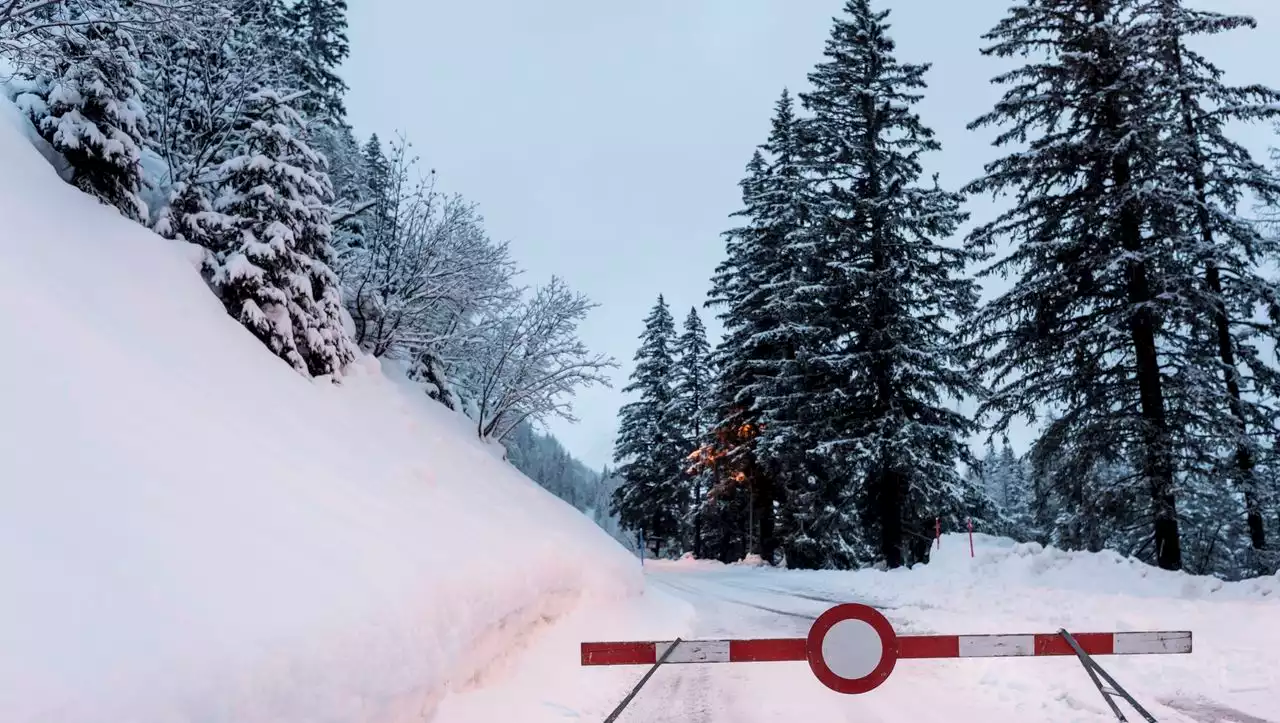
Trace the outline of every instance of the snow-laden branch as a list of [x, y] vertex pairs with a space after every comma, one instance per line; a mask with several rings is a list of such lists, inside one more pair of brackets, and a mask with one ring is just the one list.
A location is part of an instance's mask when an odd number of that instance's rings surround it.
[[552, 416], [573, 420], [571, 398], [578, 388], [610, 384], [606, 371], [617, 366], [612, 359], [590, 352], [577, 336], [577, 325], [595, 305], [582, 295], [572, 292], [559, 278], [553, 278], [549, 284], [537, 290], [530, 298], [506, 312], [490, 330], [472, 363], [474, 372], [463, 382], [477, 404], [477, 434], [484, 438], [502, 439], [522, 422], [542, 420]]

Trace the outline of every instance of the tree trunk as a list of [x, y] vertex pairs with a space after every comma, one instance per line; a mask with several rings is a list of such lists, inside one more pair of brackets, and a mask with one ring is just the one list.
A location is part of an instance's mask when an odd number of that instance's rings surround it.
[[702, 534], [703, 496], [701, 481], [701, 469], [694, 481], [693, 522], [694, 530], [693, 549], [694, 557], [698, 559], [703, 559], [704, 555]]
[[898, 473], [885, 469], [881, 469], [874, 472], [876, 495], [876, 509], [880, 525], [880, 552], [890, 569], [901, 567], [903, 563], [903, 553], [902, 546], [903, 530], [901, 512], [901, 479]]
[[[1151, 306], [1153, 300], [1148, 263], [1143, 259], [1142, 210], [1133, 196], [1131, 158], [1127, 152], [1116, 152], [1111, 158], [1112, 194], [1126, 199], [1119, 213], [1118, 240], [1129, 257], [1126, 267], [1126, 299], [1135, 310], [1129, 320], [1129, 330], [1136, 361], [1142, 424], [1141, 434], [1143, 450], [1142, 472], [1152, 499], [1153, 533], [1157, 563], [1162, 569], [1177, 570], [1182, 568], [1182, 561], [1174, 487], [1174, 472], [1169, 429], [1165, 411], [1161, 373], [1155, 333], [1156, 321]], [[1115, 92], [1110, 92], [1105, 107], [1105, 124], [1116, 138], [1123, 138], [1127, 132], [1123, 102]], [[1099, 33], [1107, 33], [1107, 13], [1110, 3], [1094, 1], [1092, 15]], [[1114, 50], [1107, 39], [1101, 37], [1095, 50], [1103, 62], [1114, 59]], [[1113, 88], [1118, 79], [1114, 77], [1099, 78], [1099, 88]]]
[[[1206, 286], [1215, 297], [1215, 321], [1219, 355], [1224, 367], [1224, 377], [1228, 392], [1230, 409], [1236, 420], [1241, 437], [1247, 436], [1247, 430], [1229, 321], [1221, 295], [1221, 280], [1219, 268], [1210, 264], [1205, 275]], [[1254, 456], [1248, 445], [1241, 439], [1236, 445], [1235, 456], [1237, 479], [1245, 500], [1246, 516], [1252, 547], [1256, 550], [1266, 549], [1266, 535], [1263, 515], [1258, 498]], [[1209, 228], [1205, 225], [1202, 232], [1211, 236]]]
[[758, 531], [756, 538], [756, 551], [766, 563], [771, 565], [776, 548], [774, 504], [774, 486], [772, 476], [763, 474], [757, 469], [756, 484], [756, 490], [753, 496], [753, 516], [757, 523]]
[[[1155, 320], [1150, 305], [1153, 301], [1146, 262], [1136, 258], [1128, 262], [1126, 271], [1128, 300], [1136, 309], [1129, 322], [1131, 338], [1136, 359], [1142, 423], [1142, 437], [1144, 450], [1143, 473], [1151, 494], [1157, 564], [1163, 569], [1180, 570], [1182, 562], [1174, 487], [1170, 434], [1166, 417], [1160, 368], [1155, 333]], [[1142, 245], [1140, 215], [1131, 200], [1121, 212], [1120, 233], [1124, 249], [1134, 255], [1140, 254]], [[1119, 155], [1113, 162], [1114, 180], [1119, 188], [1128, 188], [1131, 178], [1128, 158]]]

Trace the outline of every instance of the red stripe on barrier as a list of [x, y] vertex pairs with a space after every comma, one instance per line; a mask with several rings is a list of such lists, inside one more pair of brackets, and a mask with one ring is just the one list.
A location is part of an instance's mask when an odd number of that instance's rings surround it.
[[952, 658], [959, 657], [959, 636], [951, 635], [912, 635], [898, 637], [899, 652], [897, 657], [905, 659], [934, 658]]
[[806, 639], [756, 639], [754, 640], [729, 640], [729, 647], [730, 662], [770, 662], [803, 661], [807, 659]]
[[596, 643], [581, 643], [581, 662], [582, 666], [603, 665], [628, 665], [655, 664], [657, 660], [656, 646], [651, 642], [594, 642]]
[[[1094, 655], [1112, 655], [1114, 650], [1114, 639], [1112, 633], [1081, 633], [1072, 635], [1087, 654]], [[1035, 656], [1075, 655], [1075, 652], [1063, 637], [1057, 634], [1035, 634]]]

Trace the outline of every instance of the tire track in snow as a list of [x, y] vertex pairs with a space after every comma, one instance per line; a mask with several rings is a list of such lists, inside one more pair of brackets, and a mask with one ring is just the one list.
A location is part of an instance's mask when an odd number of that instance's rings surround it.
[[[669, 580], [655, 577], [650, 579], [672, 589], [696, 597], [713, 597], [722, 601], [778, 615], [809, 621], [815, 620], [818, 614], [802, 613], [771, 607], [729, 596], [719, 592], [714, 592], [707, 588], [712, 586], [702, 587], [680, 585]], [[790, 596], [785, 593], [777, 593], [777, 594]], [[723, 586], [726, 583], [714, 583]], [[742, 588], [754, 590], [756, 588]]]

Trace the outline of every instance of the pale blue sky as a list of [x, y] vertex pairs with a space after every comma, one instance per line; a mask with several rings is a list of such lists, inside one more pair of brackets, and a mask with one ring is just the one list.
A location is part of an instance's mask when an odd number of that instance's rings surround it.
[[[597, 468], [610, 458], [616, 416], [643, 318], [661, 291], [679, 320], [705, 300], [709, 277], [724, 252], [720, 236], [739, 201], [738, 181], [752, 150], [767, 134], [772, 105], [784, 85], [802, 91], [807, 72], [820, 60], [831, 17], [840, 11], [844, 0], [352, 0], [352, 55], [346, 66], [351, 121], [360, 134], [405, 132], [445, 186], [479, 203], [492, 236], [509, 241], [531, 284], [557, 274], [601, 304], [580, 331], [587, 344], [620, 360], [613, 389], [586, 390], [576, 402], [581, 424], [552, 423], [552, 430], [576, 455]], [[1001, 66], [979, 55], [980, 35], [997, 22], [1009, 0], [893, 0], [895, 35], [903, 61], [933, 63], [928, 96], [918, 110], [939, 135], [945, 151], [927, 162], [954, 189], [976, 176], [992, 154], [987, 137], [964, 130], [967, 123], [989, 108], [1000, 92], [987, 82]], [[1280, 0], [1204, 0], [1205, 8], [1255, 15], [1262, 28], [1216, 40], [1207, 50], [1235, 82], [1280, 85]], [[1249, 146], [1266, 149], [1270, 129], [1254, 128], [1244, 132]], [[969, 209], [980, 219], [987, 204], [979, 199]]]

